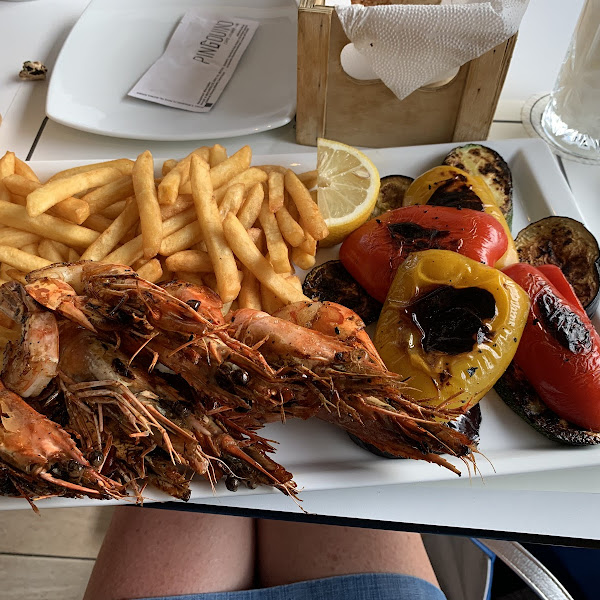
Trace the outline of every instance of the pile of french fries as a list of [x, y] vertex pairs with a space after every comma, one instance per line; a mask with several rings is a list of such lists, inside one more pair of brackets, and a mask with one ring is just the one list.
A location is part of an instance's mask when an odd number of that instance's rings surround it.
[[134, 160], [120, 159], [68, 169], [55, 174], [43, 184], [26, 163], [8, 151], [0, 160], [0, 284], [12, 280], [24, 282], [27, 272], [58, 262], [92, 260], [131, 266], [144, 278], [154, 283], [175, 278], [213, 288], [223, 300], [225, 310], [247, 307], [272, 313], [285, 304], [305, 299], [294, 265], [305, 270], [314, 266], [317, 242], [327, 236], [327, 227], [310, 190], [316, 186], [317, 171], [297, 175], [287, 168], [275, 165], [251, 166], [252, 152], [248, 145], [228, 157], [225, 147], [218, 145], [198, 148], [181, 160], [165, 160], [159, 178], [155, 176], [154, 158], [148, 150]]

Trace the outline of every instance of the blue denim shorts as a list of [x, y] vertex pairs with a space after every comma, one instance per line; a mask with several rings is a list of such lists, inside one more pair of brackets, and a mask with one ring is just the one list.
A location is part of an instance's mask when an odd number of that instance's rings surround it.
[[142, 599], [139, 600], [330, 600], [338, 598], [344, 600], [446, 600], [445, 595], [437, 588], [425, 580], [403, 574], [373, 573], [364, 573], [305, 581], [274, 587], [232, 592], [207, 593]]

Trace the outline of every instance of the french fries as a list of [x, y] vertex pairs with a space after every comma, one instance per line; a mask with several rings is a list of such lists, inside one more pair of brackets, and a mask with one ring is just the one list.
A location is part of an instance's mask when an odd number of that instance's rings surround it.
[[100, 168], [113, 168], [118, 170], [124, 175], [131, 174], [133, 169], [134, 162], [129, 159], [118, 159], [100, 163], [80, 166], [71, 168], [57, 173], [48, 179], [48, 183], [57, 179], [66, 178], [71, 176]]
[[282, 174], [276, 171], [272, 171], [268, 175], [269, 203], [269, 208], [270, 212], [275, 213], [283, 207], [284, 203], [284, 179]]
[[39, 179], [33, 170], [28, 164], [17, 157], [15, 157], [15, 165], [14, 170], [15, 174], [20, 175], [35, 182], [39, 183]]
[[223, 227], [216, 202], [213, 196], [213, 186], [210, 172], [198, 157], [193, 156], [190, 167], [190, 178], [192, 189], [192, 194], [202, 233], [215, 273], [217, 281], [217, 290], [224, 303], [230, 302], [238, 296], [240, 289], [240, 284], [237, 266], [230, 247], [226, 243]]
[[[79, 225], [83, 223], [90, 215], [90, 208], [87, 202], [78, 198], [70, 197], [59, 202], [52, 207], [46, 212], [50, 215], [59, 217]], [[8, 190], [13, 196], [23, 197], [27, 197], [32, 193], [40, 188], [42, 184], [28, 177], [14, 173], [16, 174], [5, 177], [2, 181]]]
[[161, 277], [163, 273], [162, 267], [160, 261], [157, 259], [151, 259], [143, 265], [137, 270], [138, 275], [143, 278], [153, 283], [157, 282]]
[[143, 252], [145, 258], [150, 259], [158, 254], [163, 237], [161, 216], [157, 192], [154, 180], [154, 164], [152, 156], [148, 150], [138, 156], [132, 171], [133, 186], [138, 207], [142, 232]]
[[219, 213], [222, 219], [230, 212], [237, 215], [238, 211], [239, 211], [244, 200], [245, 187], [241, 182], [228, 187], [224, 196], [219, 206]]
[[3, 181], [4, 178], [14, 174], [15, 164], [15, 156], [13, 152], [8, 152], [8, 150], [0, 160], [0, 201], [9, 202], [11, 201], [10, 194]]
[[301, 301], [310, 301], [307, 297], [290, 284], [285, 278], [275, 272], [272, 266], [260, 252], [240, 222], [233, 214], [229, 213], [223, 222], [225, 236], [235, 255], [256, 278], [286, 304]]
[[165, 262], [167, 267], [170, 271], [181, 272], [201, 272], [209, 273], [213, 271], [212, 261], [208, 253], [200, 250], [190, 249], [177, 252], [167, 257]]
[[33, 233], [10, 227], [3, 227], [0, 231], [0, 245], [10, 246], [17, 248], [21, 248], [26, 245], [39, 242], [42, 237], [34, 233]]
[[212, 185], [214, 189], [218, 188], [230, 181], [236, 176], [250, 168], [252, 153], [249, 146], [245, 146], [230, 157], [210, 167], [210, 177]]
[[182, 183], [189, 179], [190, 164], [192, 156], [198, 156], [201, 160], [208, 165], [205, 159], [208, 153], [206, 152], [204, 146], [194, 151], [176, 164], [164, 176], [157, 189], [159, 205], [169, 205], [174, 203], [178, 197], [180, 188]]
[[54, 244], [56, 243], [51, 240], [45, 239], [32, 248], [23, 248], [23, 251], [37, 253], [42, 258], [48, 260], [50, 264], [58, 262], [62, 262], [66, 260], [66, 258]]
[[260, 213], [264, 197], [264, 188], [259, 182], [249, 189], [246, 199], [239, 213], [239, 219], [245, 229], [251, 228], [258, 218]]
[[49, 215], [42, 214], [35, 218], [28, 215], [25, 207], [6, 202], [0, 202], [0, 222], [15, 228], [34, 233], [47, 238], [62, 242], [77, 248], [84, 248], [90, 245], [98, 236], [97, 232], [85, 227], [79, 226]]
[[293, 171], [288, 170], [285, 175], [284, 181], [285, 187], [297, 208], [301, 218], [304, 222], [306, 231], [317, 241], [325, 238], [328, 234], [327, 226], [319, 210], [318, 206], [313, 200], [308, 190]]
[[295, 247], [299, 246], [305, 239], [305, 234], [304, 230], [301, 226], [291, 215], [285, 206], [282, 206], [275, 214], [279, 228], [283, 237], [290, 246]]
[[252, 150], [246, 145], [229, 157], [225, 148], [217, 144], [211, 147], [200, 147], [180, 160], [170, 159], [157, 167], [159, 175], [155, 174], [154, 157], [147, 150], [135, 160], [123, 159], [80, 166], [57, 173], [42, 183], [32, 168], [9, 151], [0, 160], [0, 284], [12, 280], [23, 282], [30, 271], [58, 262], [89, 260], [132, 266], [144, 279], [158, 283], [176, 278], [198, 285], [208, 285], [219, 294], [224, 304], [223, 311], [247, 308], [272, 312], [291, 302], [305, 300], [300, 279], [294, 275], [294, 265], [305, 270], [314, 265], [317, 241], [326, 235], [326, 227], [309, 190], [316, 182], [316, 171], [296, 175], [281, 165], [251, 166]]
[[120, 172], [116, 169], [108, 167], [93, 170], [58, 179], [43, 185], [31, 192], [27, 197], [27, 213], [32, 217], [36, 217], [44, 213], [51, 207], [68, 198], [92, 188], [104, 185], [120, 177]]
[[51, 264], [51, 261], [45, 259], [12, 247], [6, 246], [0, 246], [0, 262], [8, 265], [23, 272], [28, 272], [45, 267]]
[[235, 176], [229, 181], [214, 190], [215, 199], [219, 202], [223, 199], [229, 187], [236, 184], [243, 184], [246, 190], [252, 187], [254, 184], [266, 181], [268, 177], [265, 172], [255, 167], [251, 167]]
[[130, 199], [122, 213], [111, 223], [85, 251], [81, 256], [81, 260], [95, 260], [99, 261], [106, 257], [117, 245], [122, 239], [130, 228], [137, 223], [139, 216], [139, 212], [137, 203], [135, 199]]
[[259, 217], [260, 224], [265, 234], [266, 244], [270, 257], [270, 261], [276, 273], [289, 273], [291, 269], [289, 261], [289, 252], [278, 225], [275, 215], [270, 211], [269, 202], [265, 200], [262, 205]]
[[227, 152], [225, 148], [219, 144], [215, 144], [209, 151], [209, 161], [210, 169], [224, 162], [227, 158]]
[[132, 176], [125, 175], [114, 180], [89, 192], [82, 197], [83, 201], [87, 202], [89, 206], [90, 214], [95, 214], [101, 212], [118, 201], [126, 199], [134, 194]]

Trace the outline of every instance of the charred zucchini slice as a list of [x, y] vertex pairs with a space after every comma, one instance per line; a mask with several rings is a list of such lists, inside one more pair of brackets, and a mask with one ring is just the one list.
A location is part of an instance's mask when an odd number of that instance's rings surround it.
[[585, 430], [561, 418], [548, 408], [541, 399], [520, 368], [512, 362], [503, 375], [493, 387], [503, 401], [517, 414], [536, 430], [552, 440], [566, 445], [579, 446], [600, 444], [600, 433]]
[[512, 224], [512, 194], [513, 188], [511, 171], [504, 159], [494, 149], [478, 144], [468, 144], [454, 148], [445, 158], [443, 164], [459, 168], [470, 174], [482, 177], [490, 188], [497, 204], [501, 210], [510, 228]]
[[375, 218], [388, 211], [401, 207], [405, 193], [408, 188], [415, 179], [402, 175], [388, 175], [380, 179], [380, 188], [377, 201], [370, 218]]
[[567, 217], [551, 216], [532, 223], [520, 232], [515, 239], [516, 246], [520, 261], [536, 266], [547, 264], [552, 264], [560, 268], [571, 285], [590, 318], [595, 314], [600, 298], [600, 250], [597, 240], [582, 223]]
[[307, 274], [303, 284], [303, 291], [306, 296], [317, 301], [328, 301], [338, 303], [349, 308], [358, 314], [366, 325], [377, 321], [382, 308], [381, 304], [370, 296], [350, 274], [339, 260], [331, 260], [315, 267]]

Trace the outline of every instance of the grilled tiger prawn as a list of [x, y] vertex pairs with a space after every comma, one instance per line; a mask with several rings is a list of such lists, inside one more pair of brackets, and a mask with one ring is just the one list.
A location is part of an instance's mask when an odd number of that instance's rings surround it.
[[147, 479], [158, 487], [178, 497], [187, 499], [190, 490], [185, 486], [181, 494], [172, 493], [172, 481], [157, 476], [156, 464], [163, 467], [166, 460], [207, 478], [213, 483], [225, 476], [228, 486], [237, 486], [239, 482], [248, 482], [252, 487], [259, 484], [274, 485], [290, 495], [295, 494], [295, 484], [290, 473], [264, 455], [274, 450], [268, 441], [250, 432], [231, 429], [218, 415], [212, 416], [199, 403], [184, 397], [176, 388], [177, 382], [173, 376], [169, 382], [158, 373], [152, 373], [128, 363], [128, 357], [106, 341], [72, 323], [62, 323], [60, 331], [61, 347], [59, 364], [60, 376], [71, 417], [71, 427], [81, 423], [77, 429], [85, 452], [99, 451], [110, 452], [116, 468], [133, 467], [138, 479]]
[[41, 304], [105, 339], [109, 339], [151, 368], [160, 363], [177, 372], [195, 391], [196, 401], [213, 414], [219, 414], [229, 425], [246, 431], [256, 429], [268, 422], [293, 417], [307, 418], [315, 416], [334, 423], [385, 452], [435, 462], [459, 473], [458, 469], [438, 454], [442, 452], [472, 461], [472, 446], [465, 436], [445, 426], [444, 422], [458, 416], [456, 411], [426, 408], [410, 400], [410, 388], [395, 374], [387, 371], [363, 329], [364, 325], [354, 313], [332, 303], [291, 305], [274, 317], [262, 312], [242, 309], [223, 318], [214, 295], [193, 286], [172, 285], [166, 289], [142, 280], [128, 267], [81, 262], [42, 269], [28, 276], [27, 292]]
[[0, 382], [0, 489], [7, 495], [21, 495], [29, 499], [42, 496], [77, 496], [86, 495], [97, 498], [123, 498], [122, 486], [99, 473], [93, 468], [67, 432], [58, 425], [35, 410], [18, 395], [8, 390]]
[[[31, 501], [38, 497], [65, 495], [119, 498], [132, 491], [141, 501], [145, 484], [150, 483], [178, 498], [189, 499], [189, 481], [193, 472], [205, 476], [212, 484], [224, 477], [229, 489], [243, 483], [251, 487], [261, 484], [273, 485], [293, 497], [296, 493], [291, 474], [265, 455], [274, 450], [267, 440], [238, 426], [228, 424], [226, 417], [209, 414], [181, 388], [184, 382], [178, 377], [165, 378], [128, 364], [130, 358], [108, 341], [55, 312], [44, 311], [17, 282], [0, 287], [0, 312], [21, 325], [21, 340], [7, 346], [1, 378], [10, 389], [0, 388], [0, 493], [23, 496]], [[81, 319], [81, 314], [65, 305], [70, 318]]]

